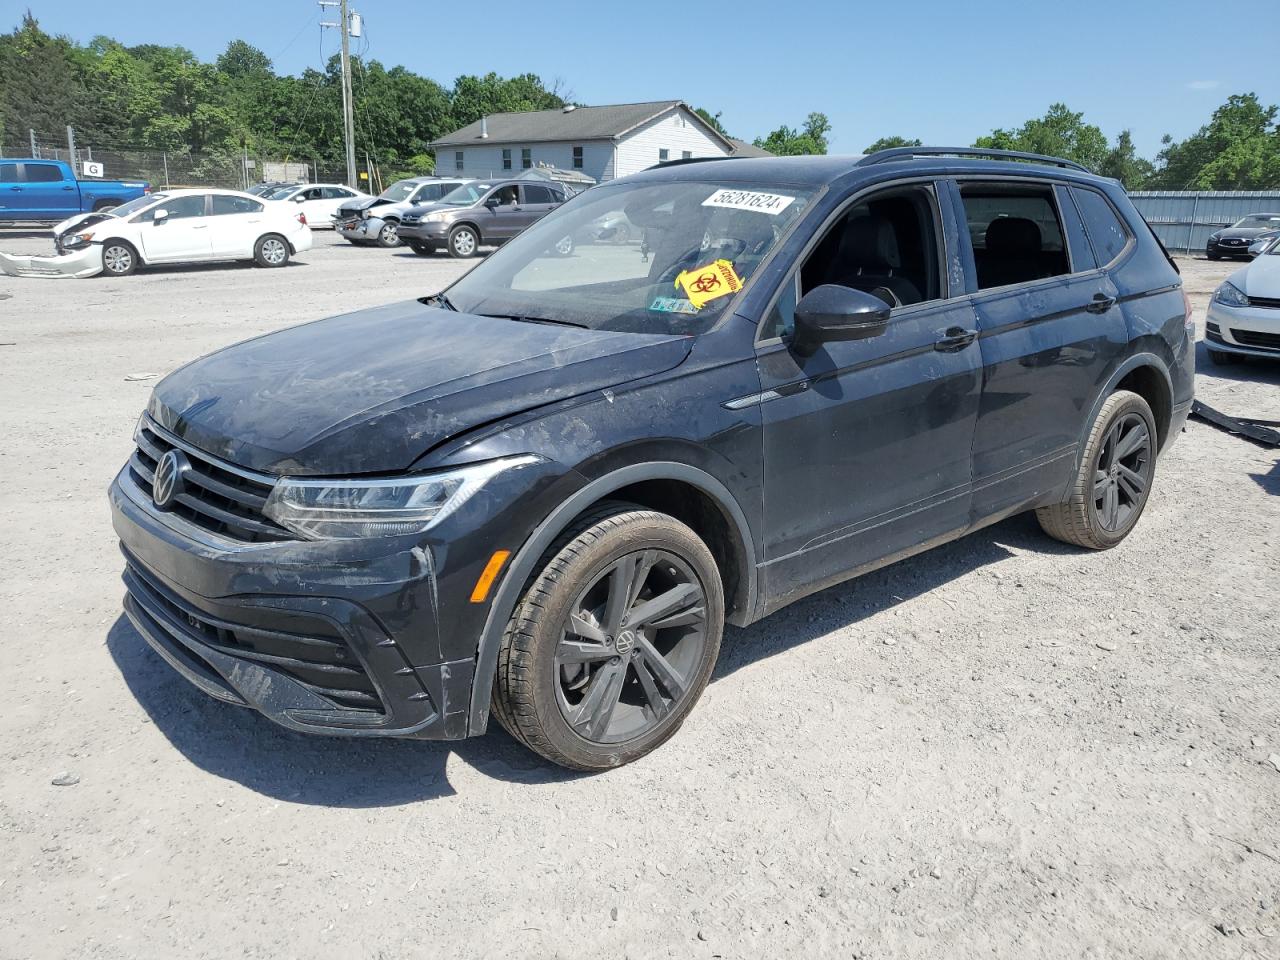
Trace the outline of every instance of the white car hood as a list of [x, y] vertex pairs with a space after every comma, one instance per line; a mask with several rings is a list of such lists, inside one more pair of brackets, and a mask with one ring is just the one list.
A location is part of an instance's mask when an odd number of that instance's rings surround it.
[[107, 213], [106, 211], [100, 211], [76, 214], [55, 225], [52, 230], [55, 237], [71, 229], [92, 216], [102, 223], [103, 215]]
[[1260, 256], [1231, 278], [1231, 282], [1248, 296], [1273, 299], [1280, 299], [1280, 255], [1265, 254]]

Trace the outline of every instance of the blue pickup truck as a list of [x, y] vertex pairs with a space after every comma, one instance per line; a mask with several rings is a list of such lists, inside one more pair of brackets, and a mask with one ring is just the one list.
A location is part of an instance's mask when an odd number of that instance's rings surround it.
[[22, 158], [18, 159], [0, 159], [0, 223], [22, 221], [57, 222], [77, 214], [96, 211], [119, 205], [150, 192], [150, 185], [144, 182], [127, 182], [95, 179], [78, 181], [69, 163], [60, 161]]

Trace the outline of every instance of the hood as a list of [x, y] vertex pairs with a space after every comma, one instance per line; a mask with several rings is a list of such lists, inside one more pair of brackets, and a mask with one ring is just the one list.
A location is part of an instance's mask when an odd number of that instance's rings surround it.
[[148, 411], [162, 426], [204, 451], [252, 470], [290, 475], [347, 475], [404, 470], [434, 445], [481, 424], [537, 406], [618, 385], [670, 369], [686, 359], [693, 340], [687, 337], [617, 333], [469, 315], [408, 301], [301, 325], [231, 346], [180, 368], [156, 385]]
[[399, 209], [405, 206], [404, 201], [394, 202], [388, 199], [380, 197], [366, 197], [358, 199], [345, 201], [338, 209], [345, 213], [356, 213], [376, 207], [389, 205]]
[[1267, 299], [1280, 299], [1280, 255], [1265, 254], [1257, 257], [1246, 267], [1228, 279], [1248, 296]]
[[1259, 228], [1225, 228], [1214, 233], [1220, 239], [1242, 239], [1253, 240], [1268, 234], [1274, 235], [1280, 232], [1280, 223], [1271, 226]]
[[55, 237], [74, 229], [83, 229], [98, 223], [115, 218], [114, 214], [104, 211], [76, 214], [51, 228]]

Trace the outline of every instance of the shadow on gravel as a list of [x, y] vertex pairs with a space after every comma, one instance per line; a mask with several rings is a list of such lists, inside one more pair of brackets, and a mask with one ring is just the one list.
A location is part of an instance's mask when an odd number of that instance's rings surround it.
[[112, 625], [105, 642], [130, 691], [159, 730], [192, 763], [211, 774], [237, 782], [258, 793], [294, 803], [353, 808], [395, 806], [453, 795], [456, 791], [448, 781], [446, 763], [452, 752], [482, 774], [503, 781], [531, 784], [558, 782], [583, 776], [547, 763], [509, 737], [494, 720], [486, 736], [448, 743], [404, 740], [364, 740], [300, 734], [280, 728], [252, 710], [221, 703], [199, 691], [162, 661], [121, 614]]
[[[1014, 556], [1011, 548], [1072, 558], [1076, 562], [1086, 562], [1096, 554], [1048, 538], [1031, 513], [1026, 513], [884, 568], [824, 590], [746, 628], [728, 627], [712, 682], [739, 669], [845, 627], [853, 626], [865, 619], [924, 594], [964, 574]], [[981, 625], [981, 611], [956, 609], [955, 619], [973, 619], [975, 632]]]
[[[1225, 365], [1217, 365], [1209, 358], [1207, 343], [1202, 339], [1196, 343], [1196, 370], [1198, 375], [1240, 382], [1267, 384], [1280, 384], [1280, 358], [1273, 360], [1262, 357], [1239, 357], [1238, 362]], [[1248, 411], [1223, 411], [1236, 415], [1243, 415]]]

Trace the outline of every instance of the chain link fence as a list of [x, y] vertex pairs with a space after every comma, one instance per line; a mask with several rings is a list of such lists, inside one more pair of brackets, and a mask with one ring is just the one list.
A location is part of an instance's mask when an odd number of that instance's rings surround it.
[[235, 154], [156, 150], [147, 148], [104, 146], [76, 141], [73, 154], [70, 143], [39, 136], [30, 132], [26, 138], [18, 138], [7, 131], [0, 155], [15, 158], [31, 157], [69, 162], [80, 179], [94, 179], [83, 167], [87, 162], [102, 165], [98, 177], [105, 179], [146, 181], [156, 189], [173, 189], [191, 187], [213, 187], [243, 189], [263, 181], [290, 181], [324, 183], [345, 183], [345, 166], [319, 159], [268, 157], [243, 153]]

